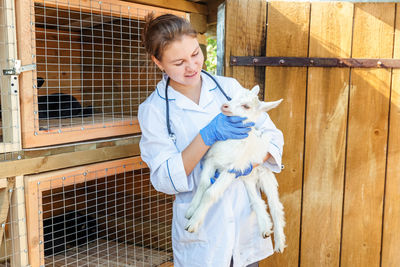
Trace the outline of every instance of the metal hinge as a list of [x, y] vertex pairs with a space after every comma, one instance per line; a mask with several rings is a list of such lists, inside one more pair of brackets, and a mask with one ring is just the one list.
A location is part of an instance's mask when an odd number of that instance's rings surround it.
[[15, 63], [13, 68], [11, 69], [3, 69], [3, 75], [18, 75], [22, 72], [35, 70], [36, 68], [36, 64], [32, 64], [21, 66], [21, 60], [15, 60]]

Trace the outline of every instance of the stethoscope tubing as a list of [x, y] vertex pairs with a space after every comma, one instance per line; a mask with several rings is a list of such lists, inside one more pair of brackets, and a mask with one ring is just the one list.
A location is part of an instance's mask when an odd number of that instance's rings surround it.
[[[176, 143], [176, 137], [174, 133], [172, 132], [170, 122], [169, 107], [168, 88], [170, 80], [170, 78], [168, 77], [166, 82], [165, 91], [166, 111], [166, 121], [169, 138], [175, 143]], [[201, 72], [205, 74], [212, 79], [218, 88], [228, 101], [232, 100], [231, 99], [222, 88], [218, 82], [211, 74], [204, 70], [201, 70]]]

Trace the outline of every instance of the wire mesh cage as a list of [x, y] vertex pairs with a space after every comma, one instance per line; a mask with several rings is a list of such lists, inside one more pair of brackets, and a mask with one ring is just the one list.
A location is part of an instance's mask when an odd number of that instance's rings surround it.
[[25, 209], [24, 192], [23, 179], [22, 175], [17, 177], [7, 178], [1, 178], [0, 181], [0, 267], [17, 266], [21, 266], [23, 267], [28, 266], [28, 258], [27, 241], [26, 224]]
[[161, 73], [146, 54], [140, 42], [141, 31], [144, 25], [144, 18], [150, 11], [158, 15], [165, 13], [177, 13], [183, 17], [184, 13], [159, 8], [120, 1], [42, 0], [21, 0], [19, 10], [25, 14], [20, 24], [29, 25], [29, 38], [20, 45], [21, 49], [26, 46], [30, 54], [25, 51], [25, 64], [36, 64], [36, 70], [28, 74], [24, 74], [24, 99], [33, 99], [24, 103], [23, 125], [25, 130], [23, 134], [24, 147], [32, 147], [102, 137], [135, 133], [140, 132], [137, 121], [137, 107], [154, 89], [157, 82], [161, 77]]
[[26, 177], [28, 234], [30, 266], [159, 266], [172, 261], [171, 227], [172, 217], [172, 205], [173, 197], [159, 193], [152, 188], [149, 179], [149, 171], [139, 157], [114, 161], [45, 174]]
[[18, 77], [14, 72], [15, 66], [17, 63], [16, 53], [17, 49], [16, 45], [15, 18], [15, 12], [14, 1], [10, 0], [0, 0], [0, 95], [1, 93], [0, 102], [0, 153], [3, 153], [0, 160], [12, 159], [12, 151], [17, 151], [21, 148], [20, 133], [19, 108], [19, 90]]

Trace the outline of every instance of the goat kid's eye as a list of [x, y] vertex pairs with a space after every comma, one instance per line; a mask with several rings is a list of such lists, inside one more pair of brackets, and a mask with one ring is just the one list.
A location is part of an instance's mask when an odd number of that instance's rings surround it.
[[250, 109], [250, 108], [247, 104], [243, 104], [242, 107], [245, 109]]

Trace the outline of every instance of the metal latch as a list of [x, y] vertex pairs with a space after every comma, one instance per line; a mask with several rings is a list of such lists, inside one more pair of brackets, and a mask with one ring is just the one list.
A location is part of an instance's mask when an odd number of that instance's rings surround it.
[[3, 71], [3, 75], [18, 75], [22, 72], [35, 70], [36, 68], [36, 64], [32, 64], [21, 66], [21, 60], [16, 60], [15, 63], [14, 68], [10, 69], [4, 69]]

